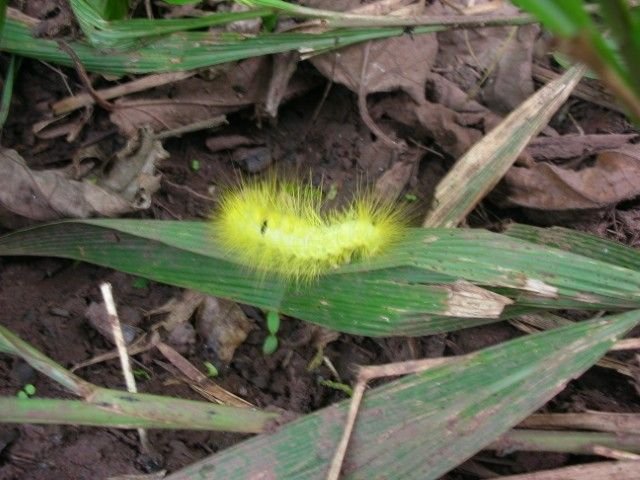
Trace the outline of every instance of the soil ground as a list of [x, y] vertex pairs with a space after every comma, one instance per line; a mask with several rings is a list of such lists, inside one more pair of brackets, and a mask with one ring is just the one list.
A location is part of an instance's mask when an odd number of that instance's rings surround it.
[[[258, 126], [252, 109], [245, 109], [231, 115], [220, 136], [245, 135], [255, 139], [255, 145], [235, 157], [232, 150], [211, 151], [207, 146], [208, 135], [196, 133], [164, 144], [171, 156], [160, 165], [162, 184], [148, 211], [129, 216], [160, 219], [204, 219], [214, 208], [215, 189], [243, 170], [243, 160], [266, 154], [278, 167], [312, 172], [312, 178], [340, 186], [339, 192], [350, 192], [364, 178], [375, 180], [392, 165], [363, 164], [360, 158], [371, 146], [373, 136], [359, 115], [357, 96], [342, 85], [333, 85], [325, 99], [323, 82], [281, 107], [277, 123]], [[0, 263], [0, 323], [66, 367], [112, 350], [110, 343], [93, 328], [85, 315], [90, 304], [101, 301], [98, 285], [104, 281], [111, 281], [123, 322], [146, 330], [162, 316], [147, 314], [182, 294], [180, 289], [139, 279], [107, 269], [66, 260], [39, 258], [1, 258]], [[152, 431], [149, 438], [158, 455], [152, 458], [140, 453], [135, 431], [60, 426], [4, 425], [0, 427], [0, 480], [98, 479], [116, 475], [146, 473], [164, 469], [171, 472], [244, 439], [245, 435], [183, 431]], [[262, 408], [280, 408], [303, 415], [346, 397], [343, 393], [319, 383], [333, 374], [325, 365], [309, 373], [307, 366], [316, 353], [313, 329], [298, 320], [285, 318], [278, 336], [282, 344], [275, 354], [267, 356], [261, 352], [266, 330], [261, 313], [245, 306], [243, 311], [257, 324], [218, 377], [220, 385]], [[3, 146], [16, 149], [34, 170], [66, 166], [80, 143], [104, 136], [114, 150], [120, 141], [105, 112], [97, 111], [79, 141], [69, 144], [62, 139], [44, 140], [32, 136], [31, 127], [40, 117], [47, 104], [66, 95], [62, 77], [36, 61], [24, 61], [10, 119], [3, 135]], [[353, 380], [353, 366], [464, 353], [521, 335], [514, 327], [501, 323], [427, 338], [372, 339], [341, 335], [326, 346], [325, 352], [346, 384]], [[571, 412], [589, 409], [616, 412], [640, 412], [640, 397], [629, 379], [598, 367], [574, 382], [546, 407], [546, 411]], [[615, 208], [561, 217], [545, 214], [539, 223], [578, 227], [635, 245], [640, 235], [638, 202], [633, 199]], [[590, 103], [573, 100], [562, 118], [553, 119], [559, 132], [571, 132], [575, 120], [586, 130], [615, 134], [630, 132], [621, 116]], [[71, 398], [69, 394], [21, 361], [4, 355], [0, 357], [0, 395], [15, 395], [25, 384], [33, 384], [39, 397]], [[475, 459], [496, 472], [507, 474], [569, 465], [586, 458], [569, 455], [520, 452], [501, 456], [485, 452]], [[435, 142], [422, 152], [403, 193], [415, 195], [426, 204], [438, 179], [455, 159]], [[202, 398], [160, 366], [163, 359], [157, 352], [150, 351], [135, 357], [136, 367], [148, 373], [139, 382], [140, 391], [197, 399]], [[491, 228], [509, 220], [530, 221], [533, 214], [517, 208], [497, 208], [495, 203], [485, 203], [470, 217], [469, 224]], [[78, 370], [79, 375], [97, 385], [123, 388], [118, 361], [109, 361]], [[183, 351], [194, 365], [216, 360], [198, 335]], [[480, 478], [469, 471], [457, 470], [444, 477], [451, 480]], [[320, 75], [309, 67], [306, 73], [319, 81]], [[192, 160], [197, 159], [200, 167], [194, 170]], [[597, 128], [588, 122], [598, 120]]]

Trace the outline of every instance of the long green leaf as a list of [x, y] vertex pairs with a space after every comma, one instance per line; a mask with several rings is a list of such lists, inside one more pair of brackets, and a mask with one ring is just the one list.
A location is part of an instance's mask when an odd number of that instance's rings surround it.
[[163, 396], [104, 389], [97, 389], [91, 401], [32, 398], [23, 399], [0, 396], [0, 423], [63, 424], [130, 429], [135, 428], [205, 430], [213, 430], [246, 433], [255, 433], [264, 431], [269, 423], [278, 419], [277, 414], [244, 408], [216, 405], [201, 401], [194, 401]]
[[569, 36], [576, 35], [581, 29], [593, 26], [591, 20], [584, 8], [584, 4], [582, 0], [511, 0], [514, 4], [536, 15], [549, 29], [562, 36]]
[[86, 401], [44, 399], [34, 398], [26, 400], [0, 397], [0, 422], [17, 423], [46, 423], [75, 424], [124, 428], [177, 428], [233, 431], [246, 433], [263, 431], [268, 423], [278, 418], [277, 414], [245, 408], [218, 405], [163, 396], [121, 391], [98, 387], [78, 377], [0, 325], [0, 352], [18, 356], [37, 370], [60, 384], [76, 395], [83, 397]]
[[[491, 443], [558, 393], [569, 380], [576, 377], [596, 362], [614, 342], [640, 321], [640, 310], [581, 323], [517, 339], [462, 357], [447, 364], [391, 382], [368, 393], [359, 412], [343, 471], [345, 479], [395, 478], [429, 480], [436, 479]], [[286, 425], [273, 433], [258, 436], [170, 475], [166, 480], [184, 480], [196, 478], [224, 478], [230, 480], [252, 478], [259, 472], [267, 478], [311, 480], [325, 478], [330, 461], [341, 434], [348, 407], [346, 401]]]
[[640, 251], [616, 242], [608, 240], [586, 233], [561, 227], [543, 228], [519, 224], [512, 224], [507, 227], [504, 233], [513, 237], [541, 245], [545, 245], [556, 248], [629, 269], [640, 271]]
[[[392, 271], [378, 275], [364, 275], [357, 273], [328, 277], [310, 286], [299, 287], [251, 273], [246, 267], [230, 262], [211, 240], [207, 224], [200, 222], [164, 222], [116, 221], [104, 220], [87, 223], [67, 222], [36, 228], [0, 238], [0, 255], [33, 255], [56, 256], [81, 260], [109, 267], [162, 282], [198, 290], [271, 310], [275, 310], [337, 330], [370, 336], [391, 335], [418, 335], [482, 324], [496, 320], [464, 318], [438, 315], [452, 310], [452, 302], [457, 298], [447, 286], [410, 283], [401, 276], [407, 272], [414, 281], [418, 272], [399, 270], [394, 278]], [[438, 274], [423, 274], [418, 278], [438, 280], [446, 278]], [[178, 248], [172, 241], [182, 245]], [[164, 237], [168, 242], [158, 240]]]
[[[87, 71], [118, 75], [130, 73], [146, 73], [190, 70], [258, 56], [295, 50], [307, 53], [338, 48], [365, 41], [401, 36], [406, 32], [401, 28], [378, 28], [374, 29], [342, 29], [317, 34], [295, 33], [266, 33], [250, 37], [233, 33], [217, 34], [206, 32], [181, 32], [154, 39], [150, 39], [131, 52], [104, 52], [82, 41], [68, 42]], [[73, 66], [73, 62], [66, 53], [61, 50], [55, 41], [34, 37], [26, 24], [8, 17], [0, 44], [0, 50], [31, 58], [69, 66]], [[413, 30], [414, 35], [442, 31], [446, 27], [418, 27]]]
[[274, 13], [269, 9], [261, 9], [238, 12], [230, 12], [216, 13], [194, 18], [158, 19], [132, 18], [134, 19], [107, 21], [100, 13], [88, 0], [70, 0], [71, 6], [80, 26], [92, 45], [99, 49], [114, 48], [125, 50], [142, 45], [140, 40], [165, 35], [172, 33], [228, 24], [232, 22], [263, 17]]
[[368, 336], [417, 335], [453, 330], [494, 321], [506, 299], [482, 290], [474, 292], [467, 286], [454, 283], [459, 279], [493, 289], [529, 307], [560, 308], [583, 305], [592, 308], [640, 308], [640, 272], [590, 258], [481, 230], [445, 229], [413, 229], [386, 254], [364, 263], [352, 264], [309, 285], [292, 285], [251, 271], [220, 250], [213, 239], [212, 227], [207, 222], [180, 222], [103, 219], [56, 223], [14, 233], [0, 238], [0, 255], [25, 255], [56, 256], [86, 261], [166, 283], [197, 290], [267, 309], [274, 310], [336, 330]]

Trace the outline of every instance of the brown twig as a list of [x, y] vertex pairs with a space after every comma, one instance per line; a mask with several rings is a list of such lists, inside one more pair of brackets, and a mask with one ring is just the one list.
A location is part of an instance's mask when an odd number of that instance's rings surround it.
[[[123, 374], [128, 391], [132, 393], [137, 393], [137, 389], [123, 335], [112, 292], [112, 286], [107, 282], [100, 284], [100, 288], [105, 304], [105, 305], [112, 328], [114, 341], [119, 355]], [[148, 453], [152, 451], [146, 432], [142, 427], [137, 429], [140, 440], [142, 451]]]
[[92, 85], [89, 77], [80, 59], [70, 46], [63, 40], [58, 40], [58, 45], [61, 50], [68, 54], [72, 61], [81, 82], [89, 94], [98, 105], [109, 112], [113, 111], [116, 107], [112, 104], [102, 98], [95, 90]]
[[404, 150], [407, 145], [403, 142], [396, 142], [378, 127], [370, 115], [367, 106], [366, 75], [368, 64], [371, 43], [370, 41], [365, 44], [363, 51], [363, 58], [361, 71], [360, 75], [358, 95], [358, 106], [361, 117], [366, 126], [386, 145], [397, 150]]
[[[452, 358], [435, 358], [393, 363], [375, 366], [365, 366], [360, 368], [348, 412], [342, 437], [337, 447], [326, 478], [328, 480], [338, 480], [359, 409], [368, 382], [373, 379], [407, 374], [420, 372], [452, 361]], [[459, 356], [454, 358], [458, 360], [463, 357]]]
[[[149, 75], [129, 82], [105, 89], [94, 91], [97, 96], [106, 101], [111, 99], [173, 83], [189, 78], [196, 73], [188, 70], [184, 72], [173, 72]], [[89, 93], [76, 95], [60, 100], [52, 105], [52, 110], [55, 115], [63, 114], [95, 103], [95, 98]]]

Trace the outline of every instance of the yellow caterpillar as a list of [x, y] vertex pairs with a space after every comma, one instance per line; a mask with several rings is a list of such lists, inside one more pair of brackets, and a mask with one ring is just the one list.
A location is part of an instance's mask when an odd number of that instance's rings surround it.
[[327, 212], [323, 211], [323, 194], [321, 189], [291, 181], [272, 179], [244, 183], [239, 187], [228, 190], [222, 197], [218, 211], [213, 218], [214, 234], [221, 245], [239, 262], [264, 274], [272, 273], [292, 281], [310, 281], [331, 270], [357, 259], [366, 259], [378, 254], [399, 238], [406, 227], [407, 212], [390, 202], [378, 201], [373, 194], [361, 194], [345, 208]]

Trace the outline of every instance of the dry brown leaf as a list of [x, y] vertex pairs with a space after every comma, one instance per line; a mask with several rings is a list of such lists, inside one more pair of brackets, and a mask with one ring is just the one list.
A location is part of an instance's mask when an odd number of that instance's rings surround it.
[[[210, 296], [191, 290], [185, 290], [179, 299], [173, 298], [164, 305], [150, 313], [153, 314], [168, 313], [167, 318], [153, 327], [155, 329], [162, 327], [169, 333], [169, 338], [175, 337], [170, 342], [175, 349], [176, 345], [180, 349], [191, 346], [190, 335], [191, 328], [190, 318], [195, 315], [195, 330], [202, 339], [207, 347], [224, 363], [230, 362], [237, 347], [244, 342], [248, 334], [254, 327], [253, 322], [248, 319], [240, 307], [234, 302]], [[175, 341], [186, 335], [187, 342]]]
[[554, 137], [539, 137], [535, 139], [527, 146], [527, 150], [533, 159], [540, 160], [556, 160], [577, 158], [607, 150], [615, 149], [627, 144], [632, 140], [639, 136], [636, 134], [591, 134], [589, 135], [566, 135]]
[[249, 333], [254, 327], [253, 322], [248, 319], [240, 307], [234, 302], [206, 295], [196, 314], [196, 329], [198, 333], [204, 340], [206, 344], [217, 356], [223, 363], [229, 363], [233, 357], [236, 348], [243, 343]]
[[168, 158], [169, 154], [164, 149], [161, 142], [155, 139], [149, 130], [145, 128], [138, 131], [138, 134], [130, 138], [125, 148], [116, 155], [116, 160], [107, 175], [99, 181], [99, 185], [118, 193], [136, 209], [145, 209], [150, 207], [152, 195], [160, 188], [161, 177], [157, 172], [157, 166], [164, 159]]
[[[455, 83], [464, 91], [471, 94], [478, 93], [478, 98], [493, 111], [505, 113], [511, 111], [532, 94], [534, 90], [532, 75], [532, 60], [534, 43], [540, 29], [536, 24], [518, 27], [508, 27], [449, 30], [437, 34], [439, 46], [437, 65], [443, 72], [444, 76]], [[505, 2], [499, 11], [493, 12], [497, 15], [509, 15], [518, 12], [516, 8]]]
[[[184, 380], [196, 391], [211, 401], [223, 404], [242, 408], [253, 407], [252, 404], [226, 390], [218, 385], [201, 372], [190, 362], [178, 352], [166, 344], [161, 342], [156, 345], [158, 349], [184, 377]], [[170, 370], [162, 365], [166, 369]]]
[[22, 157], [14, 150], [5, 149], [1, 151], [0, 180], [0, 222], [11, 229], [29, 224], [29, 220], [43, 221], [67, 218], [85, 218], [93, 216], [114, 217], [134, 210], [147, 209], [151, 204], [151, 196], [160, 188], [160, 177], [156, 172], [157, 164], [168, 155], [161, 143], [153, 138], [149, 132], [142, 131], [139, 138], [131, 139], [128, 145], [116, 155], [116, 160], [106, 177], [99, 179], [97, 184], [76, 180], [82, 170], [87, 174], [91, 165], [81, 169], [80, 163], [83, 158], [104, 158], [104, 153], [96, 149], [80, 150], [74, 158], [74, 163], [67, 168], [35, 171], [30, 169]]
[[32, 171], [23, 159], [15, 150], [3, 149], [0, 153], [0, 223], [9, 228], [15, 228], [29, 224], [29, 220], [44, 221], [65, 218], [85, 218], [93, 216], [113, 217], [130, 211], [134, 208], [128, 201], [118, 194], [96, 185], [90, 183], [73, 180], [59, 170]]
[[117, 108], [110, 114], [111, 121], [116, 124], [122, 133], [129, 136], [135, 133], [141, 125], [147, 125], [155, 132], [172, 129], [243, 108], [259, 102], [264, 98], [266, 87], [264, 80], [270, 74], [270, 60], [266, 57], [257, 57], [236, 64], [214, 79], [191, 78], [172, 85], [156, 89], [152, 92], [120, 99], [115, 104]]
[[418, 102], [424, 98], [424, 85], [433, 65], [438, 49], [438, 44], [435, 35], [424, 35], [414, 36], [406, 35], [399, 37], [371, 42], [367, 59], [367, 64], [363, 72], [363, 62], [365, 58], [365, 45], [356, 45], [311, 58], [310, 62], [326, 77], [345, 86], [356, 93], [361, 92], [361, 80], [364, 94], [402, 90], [406, 92]]
[[[357, 94], [403, 90], [418, 102], [424, 98], [424, 84], [429, 75], [438, 51], [438, 43], [435, 35], [421, 35], [413, 37], [409, 33], [405, 36], [370, 42], [370, 46], [364, 45], [354, 45], [332, 52], [312, 57], [310, 61], [325, 77], [342, 84]], [[358, 0], [347, 0], [339, 2], [320, 0], [311, 0], [302, 3], [309, 7], [369, 15], [388, 14], [392, 11], [400, 9], [411, 2], [404, 0], [380, 2], [364, 5]], [[435, 6], [425, 9], [418, 6], [423, 14], [433, 13], [440, 6]], [[367, 64], [363, 71], [363, 62], [366, 58]]]
[[442, 105], [425, 101], [417, 103], [406, 97], [392, 96], [379, 101], [371, 110], [372, 116], [377, 117], [384, 115], [410, 130], [415, 139], [420, 140], [425, 137], [432, 139], [448, 154], [456, 158], [464, 153], [483, 136], [484, 131], [477, 128], [478, 123], [482, 124], [483, 115], [476, 113], [464, 114], [456, 112]]
[[593, 164], [584, 165], [581, 169], [576, 170], [546, 163], [539, 163], [530, 168], [518, 167], [511, 168], [504, 179], [507, 192], [505, 197], [495, 200], [504, 206], [516, 206], [542, 210], [551, 210], [558, 211], [603, 208], [640, 195], [640, 145], [627, 145], [618, 149], [600, 153]]
[[86, 124], [92, 119], [93, 111], [93, 106], [91, 104], [81, 111], [76, 113], [66, 114], [49, 118], [36, 122], [32, 127], [32, 131], [38, 138], [45, 139], [52, 139], [65, 136], [67, 142], [74, 142], [77, 138]]
[[[105, 307], [104, 303], [91, 302], [85, 311], [84, 315], [92, 327], [96, 329], [102, 336], [109, 340], [110, 343], [115, 344], [113, 330], [113, 326]], [[141, 329], [121, 321], [120, 326], [124, 338], [125, 344], [129, 345], [137, 338], [141, 337], [144, 332]]]
[[182, 294], [181, 298], [172, 298], [160, 307], [149, 312], [148, 315], [154, 315], [168, 313], [167, 317], [160, 323], [154, 325], [154, 329], [161, 327], [170, 332], [180, 324], [188, 322], [202, 302], [205, 296], [205, 294], [191, 290], [185, 290]]
[[299, 52], [292, 51], [273, 56], [273, 72], [269, 81], [269, 85], [265, 101], [264, 110], [266, 114], [272, 118], [277, 118], [278, 109], [284, 98], [290, 81], [293, 76], [299, 61]]
[[[264, 81], [271, 76], [271, 60], [264, 56], [249, 59], [236, 64], [212, 79], [192, 78], [145, 93], [120, 99], [115, 103], [116, 107], [110, 117], [112, 122], [116, 124], [121, 132], [128, 136], [134, 135], [141, 126], [146, 125], [154, 132], [174, 129], [238, 110], [256, 104], [262, 104], [266, 99], [268, 84]], [[309, 89], [314, 83], [295, 74], [282, 98], [289, 99]]]
[[410, 148], [402, 153], [402, 158], [396, 162], [376, 181], [375, 190], [376, 196], [384, 200], [393, 201], [397, 200], [410, 180], [412, 175], [416, 170], [417, 164], [424, 153], [416, 148]]

